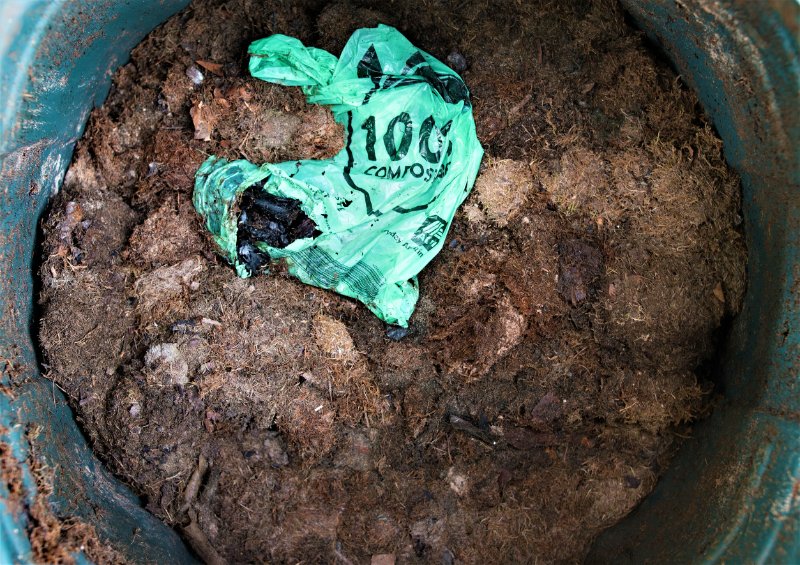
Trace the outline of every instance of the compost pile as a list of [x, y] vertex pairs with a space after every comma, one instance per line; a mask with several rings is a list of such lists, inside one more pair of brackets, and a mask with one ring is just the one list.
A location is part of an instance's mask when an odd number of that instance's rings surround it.
[[[722, 145], [692, 93], [628, 22], [616, 2], [383, 2], [335, 3], [236, 0], [195, 2], [149, 35], [116, 74], [107, 102], [93, 112], [60, 192], [43, 226], [40, 339], [48, 376], [65, 391], [97, 454], [143, 498], [149, 510], [177, 529], [206, 561], [463, 563], [581, 560], [595, 535], [621, 518], [649, 493], [690, 424], [713, 405], [712, 365], [722, 329], [741, 306], [746, 253], [741, 229], [739, 180], [723, 161]], [[332, 156], [343, 147], [343, 132], [326, 109], [307, 105], [299, 89], [268, 84], [248, 76], [246, 49], [252, 40], [280, 32], [338, 55], [353, 30], [381, 23], [395, 26], [415, 44], [458, 70], [471, 90], [479, 139], [487, 152], [474, 190], [457, 214], [444, 249], [420, 276], [420, 299], [408, 332], [389, 327], [355, 301], [301, 283], [273, 265], [271, 275], [242, 279], [217, 254], [191, 203], [195, 171], [209, 154], [259, 163]]]

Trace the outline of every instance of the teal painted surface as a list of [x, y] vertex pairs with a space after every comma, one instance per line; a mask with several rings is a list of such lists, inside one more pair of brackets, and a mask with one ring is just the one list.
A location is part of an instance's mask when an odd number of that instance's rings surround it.
[[[177, 535], [141, 507], [141, 502], [103, 468], [89, 450], [74, 421], [61, 393], [40, 376], [30, 336], [33, 291], [32, 268], [37, 222], [49, 197], [57, 190], [92, 106], [101, 103], [108, 91], [110, 76], [147, 32], [187, 3], [183, 0], [154, 2], [144, 11], [140, 2], [37, 1], [12, 0], [0, 3], [0, 179], [0, 367], [4, 392], [0, 394], [0, 440], [10, 445], [25, 479], [23, 494], [9, 501], [4, 481], [0, 481], [0, 563], [30, 562], [31, 549], [25, 534], [27, 525], [25, 508], [37, 496], [29, 462], [34, 459], [54, 472], [52, 504], [58, 516], [77, 516], [95, 525], [101, 538], [118, 541], [117, 546], [131, 561], [182, 563], [194, 562]], [[38, 434], [38, 439], [32, 444], [29, 437]]]
[[[654, 492], [629, 518], [597, 540], [590, 562], [800, 562], [800, 295], [800, 75], [797, 36], [800, 8], [791, 0], [764, 2], [681, 0], [622, 0], [643, 29], [665, 49], [681, 74], [697, 91], [725, 143], [726, 157], [743, 177], [746, 228], [750, 250], [749, 287], [743, 311], [734, 323], [722, 367], [725, 397], [710, 419], [700, 424]], [[0, 4], [0, 285], [0, 367], [6, 390], [0, 393], [0, 439], [10, 444], [26, 478], [25, 496], [29, 502], [35, 491], [27, 462], [33, 455], [56, 471], [53, 505], [59, 514], [82, 516], [135, 561], [185, 562], [191, 560], [176, 535], [139, 507], [138, 501], [103, 469], [87, 448], [60, 393], [40, 377], [30, 339], [32, 268], [36, 223], [48, 198], [56, 192], [92, 105], [106, 97], [110, 75], [144, 34], [185, 4], [187, 0], [160, 0], [119, 2], [79, 0], [7, 0]], [[0, 481], [0, 563], [28, 561], [30, 547], [25, 536], [25, 513], [9, 499]], [[31, 455], [28, 434], [35, 430], [40, 436]]]
[[719, 562], [800, 563], [800, 310], [800, 65], [797, 32], [800, 9], [795, 2], [717, 2], [652, 0], [648, 2], [623, 1], [643, 29], [664, 48], [683, 77], [694, 87], [723, 140], [727, 160], [742, 176], [744, 213], [749, 252], [748, 289], [742, 313], [737, 317], [727, 343], [722, 368], [725, 399], [708, 420], [700, 423], [652, 494], [629, 518], [599, 538], [590, 560], [631, 562]]

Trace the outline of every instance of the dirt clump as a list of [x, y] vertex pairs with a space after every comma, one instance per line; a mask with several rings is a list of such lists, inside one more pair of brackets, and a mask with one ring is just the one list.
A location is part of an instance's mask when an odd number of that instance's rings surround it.
[[[580, 561], [597, 534], [626, 515], [651, 491], [679, 442], [712, 404], [713, 388], [708, 370], [726, 323], [739, 311], [744, 291], [745, 247], [741, 230], [739, 179], [725, 165], [721, 144], [694, 95], [628, 23], [616, 2], [393, 2], [332, 3], [237, 0], [197, 0], [146, 37], [116, 75], [107, 101], [93, 112], [63, 186], [43, 224], [40, 340], [50, 377], [65, 391], [97, 455], [208, 562], [349, 562], [395, 563]], [[416, 45], [460, 69], [471, 92], [478, 136], [487, 153], [474, 189], [456, 217], [443, 250], [420, 276], [420, 300], [407, 333], [387, 327], [362, 306], [337, 294], [300, 284], [275, 263], [269, 275], [242, 279], [219, 257], [191, 202], [195, 171], [209, 154], [259, 163], [330, 157], [343, 147], [343, 132], [328, 110], [307, 105], [300, 89], [263, 83], [247, 75], [247, 44], [274, 32], [338, 53], [353, 30], [381, 22], [395, 25]]]
[[505, 227], [520, 210], [533, 186], [530, 169], [526, 163], [508, 159], [496, 160], [489, 158], [481, 175], [477, 180], [474, 188], [478, 199], [486, 214], [494, 224], [500, 227]]

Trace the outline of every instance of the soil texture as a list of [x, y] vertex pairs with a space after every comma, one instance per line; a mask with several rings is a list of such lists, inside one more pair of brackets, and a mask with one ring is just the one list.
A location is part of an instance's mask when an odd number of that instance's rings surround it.
[[[739, 178], [724, 163], [722, 144], [696, 98], [613, 1], [529, 2], [418, 0], [338, 2], [263, 0], [196, 1], [151, 33], [116, 74], [108, 100], [93, 112], [60, 192], [43, 224], [40, 336], [47, 374], [68, 396], [77, 417], [99, 457], [208, 562], [470, 563], [580, 562], [595, 536], [627, 514], [651, 491], [678, 443], [713, 405], [712, 365], [723, 330], [742, 305], [746, 255], [741, 227]], [[420, 275], [420, 300], [408, 332], [386, 327], [360, 303], [292, 280], [276, 265], [270, 275], [241, 279], [218, 257], [191, 203], [195, 170], [211, 154], [260, 162], [327, 157], [342, 149], [344, 133], [327, 110], [306, 104], [300, 89], [267, 84], [248, 76], [246, 48], [255, 39], [281, 32], [338, 55], [353, 30], [381, 22], [395, 26], [416, 45], [459, 70], [471, 90], [478, 135], [487, 153], [475, 189], [459, 211], [442, 252]]]

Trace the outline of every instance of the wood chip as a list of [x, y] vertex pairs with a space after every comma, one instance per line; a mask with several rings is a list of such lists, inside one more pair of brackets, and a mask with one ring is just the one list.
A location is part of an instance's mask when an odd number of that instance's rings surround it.
[[223, 76], [223, 65], [221, 64], [206, 60], [196, 60], [195, 62], [200, 66], [209, 71], [219, 76]]
[[713, 294], [716, 299], [720, 302], [724, 304], [725, 302], [725, 296], [721, 283], [718, 282], [714, 288], [713, 290]]
[[218, 118], [217, 113], [208, 105], [201, 101], [190, 109], [190, 115], [192, 119], [195, 130], [194, 139], [198, 140], [209, 141], [216, 125]]
[[198, 459], [198, 463], [191, 476], [184, 491], [184, 503], [182, 507], [182, 511], [187, 511], [191, 506], [196, 498], [200, 488], [203, 477], [208, 467], [207, 459], [201, 454]]

